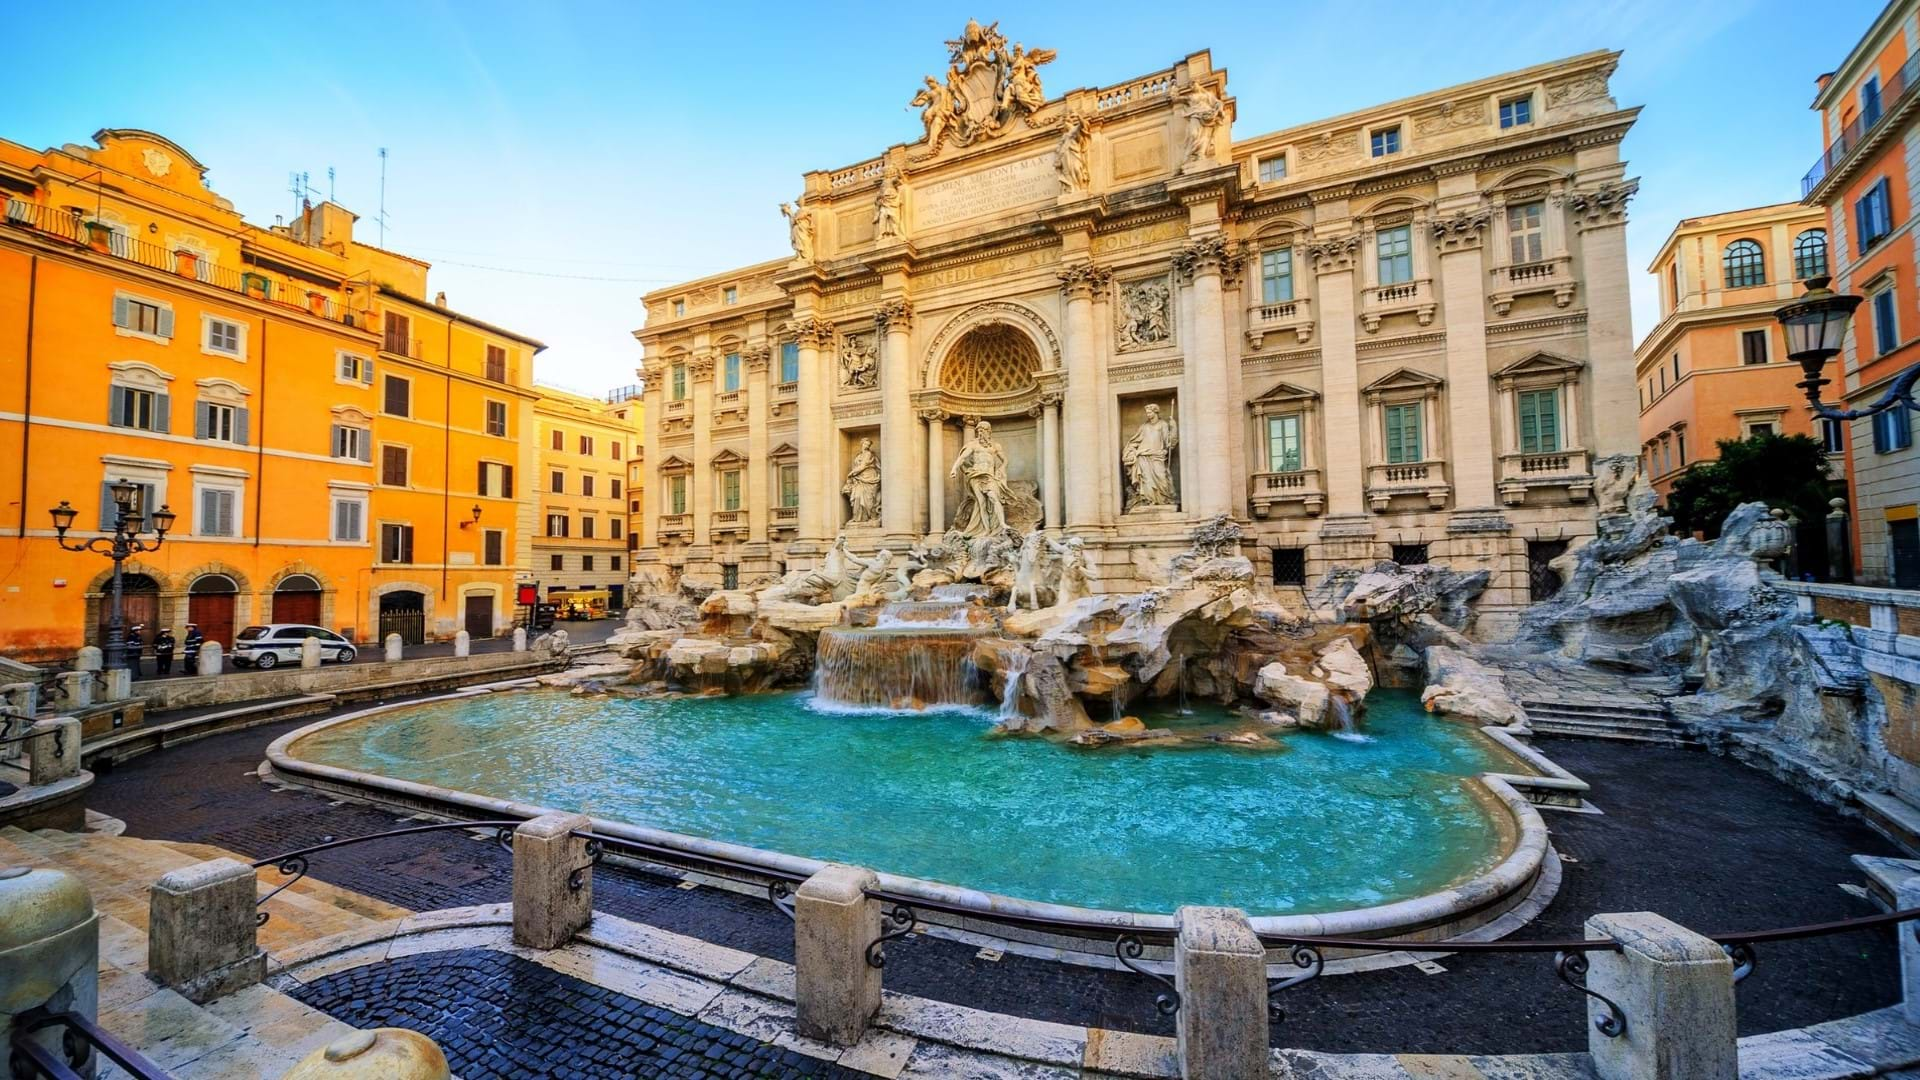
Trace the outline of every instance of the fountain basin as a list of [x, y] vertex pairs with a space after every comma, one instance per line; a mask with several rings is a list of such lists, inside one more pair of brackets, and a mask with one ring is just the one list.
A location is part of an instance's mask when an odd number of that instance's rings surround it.
[[[1289, 735], [1286, 753], [1250, 754], [1228, 749], [1086, 752], [1044, 741], [990, 739], [990, 716], [958, 714], [822, 714], [801, 694], [725, 699], [596, 699], [537, 692], [465, 696], [429, 704], [383, 707], [313, 724], [274, 742], [267, 756], [279, 778], [449, 815], [533, 816], [552, 808], [587, 812], [607, 834], [789, 873], [809, 874], [829, 861], [856, 862], [879, 870], [885, 889], [967, 912], [1166, 931], [1180, 903], [1228, 903], [1248, 909], [1263, 933], [1447, 937], [1487, 924], [1520, 902], [1539, 880], [1548, 849], [1545, 825], [1514, 783], [1527, 783], [1522, 761], [1474, 731], [1421, 715], [1410, 699], [1371, 706], [1372, 743], [1354, 744], [1315, 734]], [[1451, 823], [1444, 836], [1419, 826], [1422, 821]], [[1344, 793], [1312, 779], [1348, 778]]]

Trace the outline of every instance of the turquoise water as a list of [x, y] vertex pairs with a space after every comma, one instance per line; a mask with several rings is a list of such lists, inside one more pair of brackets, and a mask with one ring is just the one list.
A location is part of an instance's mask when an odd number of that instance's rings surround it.
[[[1044, 901], [1146, 912], [1169, 912], [1183, 903], [1232, 905], [1262, 915], [1364, 907], [1432, 892], [1489, 868], [1503, 857], [1507, 846], [1482, 800], [1469, 792], [1464, 778], [1517, 765], [1476, 731], [1423, 713], [1411, 692], [1378, 691], [1369, 696], [1364, 741], [1304, 732], [1285, 735], [1279, 752], [1220, 747], [1080, 749], [1034, 738], [994, 737], [987, 713], [815, 712], [808, 694], [697, 698], [625, 699], [531, 691], [477, 696], [414, 707], [343, 724], [297, 742], [297, 758], [705, 837]], [[1146, 715], [1149, 725], [1203, 728], [1231, 720], [1223, 710], [1197, 707], [1192, 716]]]

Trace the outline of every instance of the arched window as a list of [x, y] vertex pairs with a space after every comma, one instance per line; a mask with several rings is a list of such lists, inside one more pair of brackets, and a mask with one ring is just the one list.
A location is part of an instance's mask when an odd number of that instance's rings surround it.
[[1726, 246], [1723, 259], [1725, 287], [1729, 289], [1764, 285], [1766, 281], [1763, 250], [1760, 244], [1750, 239], [1740, 239]]
[[1814, 228], [1803, 232], [1796, 237], [1793, 247], [1794, 259], [1794, 275], [1797, 280], [1828, 275], [1827, 236], [1825, 229]]

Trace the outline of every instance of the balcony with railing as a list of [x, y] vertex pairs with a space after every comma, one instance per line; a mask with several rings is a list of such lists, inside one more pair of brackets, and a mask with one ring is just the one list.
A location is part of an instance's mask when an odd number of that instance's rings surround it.
[[1293, 469], [1293, 470], [1255, 473], [1249, 479], [1249, 507], [1254, 517], [1263, 519], [1288, 515], [1296, 510], [1308, 516], [1317, 516], [1324, 511], [1325, 494], [1319, 469]]
[[606, 394], [605, 401], [609, 404], [618, 404], [639, 399], [643, 396], [643, 386], [639, 384], [630, 384], [610, 391]]
[[716, 538], [731, 536], [739, 538], [745, 538], [749, 531], [749, 516], [746, 510], [720, 510], [711, 512], [710, 523], [710, 533]]
[[1864, 112], [1847, 123], [1803, 177], [1801, 187], [1803, 198], [1807, 196], [1844, 162], [1851, 153], [1880, 129], [1888, 117], [1905, 105], [1920, 77], [1920, 53], [1908, 59], [1902, 66], [1880, 89], [1881, 109], [1870, 117]]
[[1502, 317], [1507, 316], [1516, 298], [1526, 295], [1552, 293], [1557, 307], [1567, 307], [1575, 297], [1577, 286], [1573, 275], [1571, 256], [1563, 255], [1535, 261], [1493, 267], [1490, 271], [1492, 282], [1488, 296], [1495, 314]]
[[1311, 298], [1302, 298], [1256, 303], [1249, 306], [1245, 330], [1250, 346], [1256, 350], [1261, 348], [1266, 335], [1292, 331], [1297, 337], [1298, 344], [1307, 344], [1314, 331]]
[[666, 514], [661, 516], [656, 534], [660, 541], [664, 542], [673, 539], [690, 540], [693, 530], [693, 519], [691, 514], [681, 513], [679, 514]]
[[1363, 290], [1360, 313], [1364, 327], [1370, 333], [1377, 331], [1383, 319], [1391, 315], [1413, 313], [1423, 327], [1431, 324], [1436, 308], [1431, 278], [1420, 278], [1386, 285], [1369, 286]]
[[1438, 460], [1416, 462], [1377, 464], [1368, 466], [1366, 492], [1371, 508], [1376, 511], [1384, 511], [1390, 508], [1395, 497], [1423, 498], [1431, 509], [1444, 509], [1450, 499], [1451, 491], [1446, 462]]
[[1590, 452], [1582, 448], [1569, 448], [1555, 451], [1506, 453], [1499, 460], [1499, 490], [1504, 503], [1509, 506], [1521, 506], [1547, 489], [1565, 489], [1567, 499], [1582, 503], [1591, 497], [1593, 482]]
[[346, 325], [362, 325], [366, 320], [337, 302], [331, 294], [294, 282], [282, 281], [255, 271], [239, 271], [215, 264], [196, 251], [184, 249], [170, 250], [100, 223], [90, 222], [66, 210], [9, 197], [5, 205], [4, 221], [6, 226], [160, 272]]

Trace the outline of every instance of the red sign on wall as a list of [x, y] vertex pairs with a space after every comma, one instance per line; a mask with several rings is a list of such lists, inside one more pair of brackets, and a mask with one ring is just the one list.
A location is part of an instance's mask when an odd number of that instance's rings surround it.
[[517, 587], [517, 605], [531, 605], [538, 602], [538, 585], [522, 584]]

